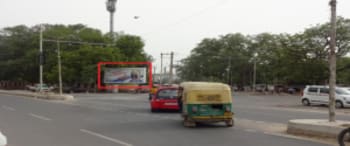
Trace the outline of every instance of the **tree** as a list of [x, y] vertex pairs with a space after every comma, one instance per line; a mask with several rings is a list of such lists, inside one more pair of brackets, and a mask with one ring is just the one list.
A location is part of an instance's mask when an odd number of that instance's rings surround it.
[[[128, 61], [151, 61], [152, 57], [143, 51], [144, 43], [141, 37], [133, 35], [123, 34], [118, 35], [119, 40], [114, 44], [107, 45], [111, 42], [109, 37], [97, 29], [91, 28], [81, 24], [67, 25], [55, 24], [57, 25], [44, 24], [45, 29], [43, 33], [44, 39], [70, 41], [70, 43], [60, 43], [62, 63], [63, 82], [67, 84], [82, 83], [96, 83], [96, 74], [97, 62], [104, 61]], [[0, 72], [0, 80], [37, 82], [39, 77], [38, 73], [39, 63], [38, 57], [39, 49], [39, 25], [28, 27], [20, 24], [19, 26], [7, 27], [0, 30], [0, 67], [7, 69]], [[43, 46], [45, 59], [44, 70], [44, 82], [53, 84], [57, 83], [58, 76], [57, 63], [57, 46], [56, 42], [52, 42], [44, 41]], [[101, 43], [108, 44], [102, 46], [78, 44], [73, 42], [80, 42]]]

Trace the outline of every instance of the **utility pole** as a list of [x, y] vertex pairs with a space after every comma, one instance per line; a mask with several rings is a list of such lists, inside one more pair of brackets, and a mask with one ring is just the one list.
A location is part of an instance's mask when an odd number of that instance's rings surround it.
[[256, 56], [254, 59], [253, 75], [253, 93], [255, 93], [256, 87]]
[[169, 75], [170, 73], [169, 80], [169, 84], [172, 84], [173, 82], [173, 58], [174, 54], [172, 51], [170, 54], [171, 58], [170, 56], [170, 68]]
[[228, 82], [231, 87], [231, 57], [230, 55], [228, 59], [229, 59], [228, 73]]
[[162, 80], [163, 68], [163, 53], [161, 53], [161, 64], [160, 77], [160, 86], [162, 84]]
[[329, 98], [329, 122], [335, 122], [335, 95], [336, 77], [336, 56], [335, 52], [336, 46], [336, 5], [337, 1], [335, 0], [330, 0], [329, 4], [331, 7], [331, 21], [330, 40], [330, 45], [329, 64], [330, 73], [329, 82], [329, 93], [330, 91]]
[[58, 69], [59, 83], [59, 94], [62, 95], [62, 82], [61, 67], [61, 63], [60, 48], [60, 43], [57, 39], [57, 50], [58, 64]]
[[39, 42], [40, 40], [39, 45], [40, 43], [39, 56], [39, 61], [40, 65], [39, 70], [39, 78], [40, 86], [39, 91], [42, 92], [43, 80], [43, 64], [44, 60], [43, 55], [43, 34], [42, 25], [40, 25], [40, 37]]

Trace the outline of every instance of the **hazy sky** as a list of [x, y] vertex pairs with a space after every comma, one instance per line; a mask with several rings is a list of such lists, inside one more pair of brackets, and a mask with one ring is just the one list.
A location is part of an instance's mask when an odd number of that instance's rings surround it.
[[[115, 31], [124, 31], [125, 33], [139, 35], [143, 38], [146, 44], [145, 48], [146, 52], [152, 55], [156, 60], [155, 65], [159, 71], [160, 53], [167, 53], [171, 51], [175, 51], [175, 61], [179, 60], [189, 55], [190, 51], [204, 38], [209, 37], [217, 37], [229, 33], [257, 34], [262, 32], [281, 33], [294, 33], [303, 31], [306, 28], [319, 23], [323, 23], [329, 21], [329, 11], [328, 0], [118, 0], [115, 16]], [[22, 24], [30, 26], [41, 23], [62, 24], [72, 24], [81, 23], [101, 30], [106, 33], [109, 28], [109, 14], [107, 13], [105, 4], [106, 0], [0, 0], [0, 28]], [[338, 0], [338, 15], [348, 18], [350, 18], [350, 0]], [[134, 19], [134, 16], [139, 16], [139, 19]], [[169, 64], [168, 58], [164, 63]]]

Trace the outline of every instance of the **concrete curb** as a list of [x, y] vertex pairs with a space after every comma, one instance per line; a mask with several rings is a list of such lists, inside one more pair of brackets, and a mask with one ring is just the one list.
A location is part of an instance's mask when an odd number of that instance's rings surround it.
[[74, 96], [70, 95], [60, 95], [52, 93], [35, 93], [19, 91], [12, 91], [4, 90], [0, 90], [0, 94], [16, 95], [19, 96], [31, 97], [35, 98], [51, 100], [73, 100], [74, 98]]
[[350, 121], [344, 121], [328, 122], [328, 120], [324, 119], [296, 119], [294, 120], [290, 120], [288, 123], [287, 129], [287, 133], [297, 135], [302, 135], [319, 137], [330, 138], [337, 138], [337, 136], [340, 132], [340, 131], [344, 129], [348, 126], [350, 126]]

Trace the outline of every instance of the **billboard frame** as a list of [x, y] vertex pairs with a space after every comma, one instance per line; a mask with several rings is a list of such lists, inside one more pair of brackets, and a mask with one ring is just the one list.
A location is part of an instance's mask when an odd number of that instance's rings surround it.
[[[150, 62], [98, 62], [97, 65], [97, 80], [98, 88], [99, 90], [114, 89], [151, 89], [152, 87], [153, 82], [152, 77], [152, 63]], [[103, 86], [101, 83], [101, 65], [147, 65], [148, 67], [148, 74], [149, 78], [148, 85], [140, 85], [142, 86], [136, 85], [120, 85], [116, 86], [112, 85]]]

